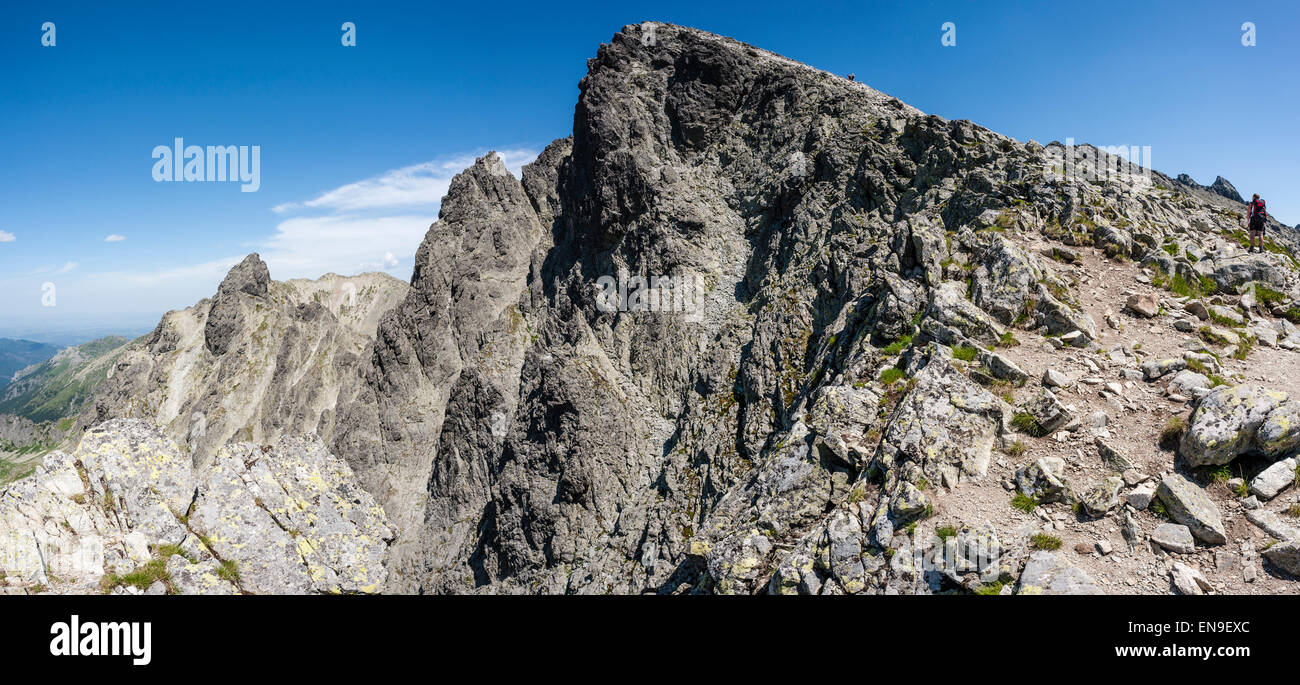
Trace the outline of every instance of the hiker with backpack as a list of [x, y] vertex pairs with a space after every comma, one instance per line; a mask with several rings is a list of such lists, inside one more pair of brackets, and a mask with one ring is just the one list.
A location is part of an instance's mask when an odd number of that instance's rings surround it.
[[1247, 218], [1250, 238], [1250, 246], [1247, 252], [1264, 252], [1263, 240], [1265, 232], [1267, 215], [1265, 203], [1256, 192], [1248, 206], [1248, 214]]

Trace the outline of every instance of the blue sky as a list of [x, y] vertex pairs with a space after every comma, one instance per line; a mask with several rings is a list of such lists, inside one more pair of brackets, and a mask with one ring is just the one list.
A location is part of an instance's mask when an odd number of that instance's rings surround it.
[[[231, 2], [209, 10], [186, 3], [133, 3], [123, 10], [104, 3], [8, 3], [0, 13], [0, 142], [7, 154], [0, 177], [0, 334], [106, 326], [151, 328], [162, 313], [211, 295], [228, 266], [252, 250], [262, 253], [276, 279], [383, 269], [404, 280], [450, 176], [488, 149], [501, 150], [515, 171], [554, 138], [568, 135], [585, 61], [624, 24], [653, 20], [690, 25], [730, 36], [833, 72], [847, 74], [930, 113], [971, 120], [1017, 139], [1151, 146], [1153, 167], [1208, 183], [1221, 173], [1244, 194], [1260, 191], [1279, 220], [1300, 223], [1295, 122], [1300, 111], [1300, 8], [1288, 2], [975, 2], [692, 2], [303, 3]], [[152, 180], [152, 149], [179, 136], [191, 145], [260, 145], [260, 190], [243, 194], [236, 183], [162, 183]], [[942, 23], [957, 24], [957, 46], [940, 46]], [[357, 25], [357, 46], [339, 44], [345, 20]], [[1241, 24], [1255, 23], [1257, 46], [1243, 47]], [[55, 22], [55, 47], [40, 45], [45, 21]], [[56, 284], [55, 307], [42, 306], [42, 285]]]

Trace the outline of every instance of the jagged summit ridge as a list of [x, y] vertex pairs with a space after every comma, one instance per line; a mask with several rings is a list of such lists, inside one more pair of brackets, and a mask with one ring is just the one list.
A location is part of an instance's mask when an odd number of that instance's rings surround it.
[[1245, 201], [1233, 185], [1226, 179], [1221, 176], [1217, 176], [1214, 182], [1209, 185], [1202, 185], [1196, 182], [1193, 178], [1186, 174], [1180, 174], [1177, 178], [1178, 181], [1189, 186], [1206, 190], [1238, 203], [1244, 203]]
[[403, 297], [409, 286], [383, 273], [345, 277], [330, 274], [317, 280], [272, 281], [266, 264], [254, 253], [230, 270], [215, 297], [183, 310], [168, 312], [151, 334], [127, 346], [113, 362], [93, 401], [77, 419], [81, 431], [112, 418], [147, 418], [166, 428], [168, 436], [192, 450], [196, 464], [203, 464], [230, 440], [272, 441], [282, 436], [315, 433], [327, 439], [332, 435], [339, 396], [357, 382], [357, 371], [382, 315]]

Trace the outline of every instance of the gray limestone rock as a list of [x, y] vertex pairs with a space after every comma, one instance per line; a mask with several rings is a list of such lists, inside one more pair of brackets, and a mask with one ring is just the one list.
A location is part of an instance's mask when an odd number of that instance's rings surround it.
[[1227, 541], [1225, 531], [1218, 508], [1201, 487], [1178, 474], [1170, 474], [1162, 480], [1157, 490], [1157, 496], [1165, 506], [1170, 516], [1174, 521], [1186, 525], [1197, 538], [1209, 544], [1223, 544]]

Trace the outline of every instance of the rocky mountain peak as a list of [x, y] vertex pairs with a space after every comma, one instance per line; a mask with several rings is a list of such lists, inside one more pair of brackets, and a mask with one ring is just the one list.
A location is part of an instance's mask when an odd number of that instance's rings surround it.
[[240, 329], [242, 308], [238, 300], [241, 294], [265, 298], [270, 280], [269, 270], [258, 254], [252, 253], [231, 269], [223, 280], [210, 306], [205, 329], [205, 345], [213, 355], [225, 355], [235, 333]]
[[1232, 184], [1226, 179], [1221, 176], [1217, 176], [1214, 182], [1209, 185], [1202, 185], [1198, 183], [1190, 176], [1186, 174], [1180, 174], [1176, 177], [1179, 182], [1192, 187], [1202, 189], [1215, 194], [1232, 201], [1240, 203], [1245, 201]]
[[257, 253], [251, 253], [238, 264], [231, 268], [220, 285], [218, 291], [218, 297], [239, 293], [243, 293], [264, 298], [267, 294], [270, 280], [269, 269]]

